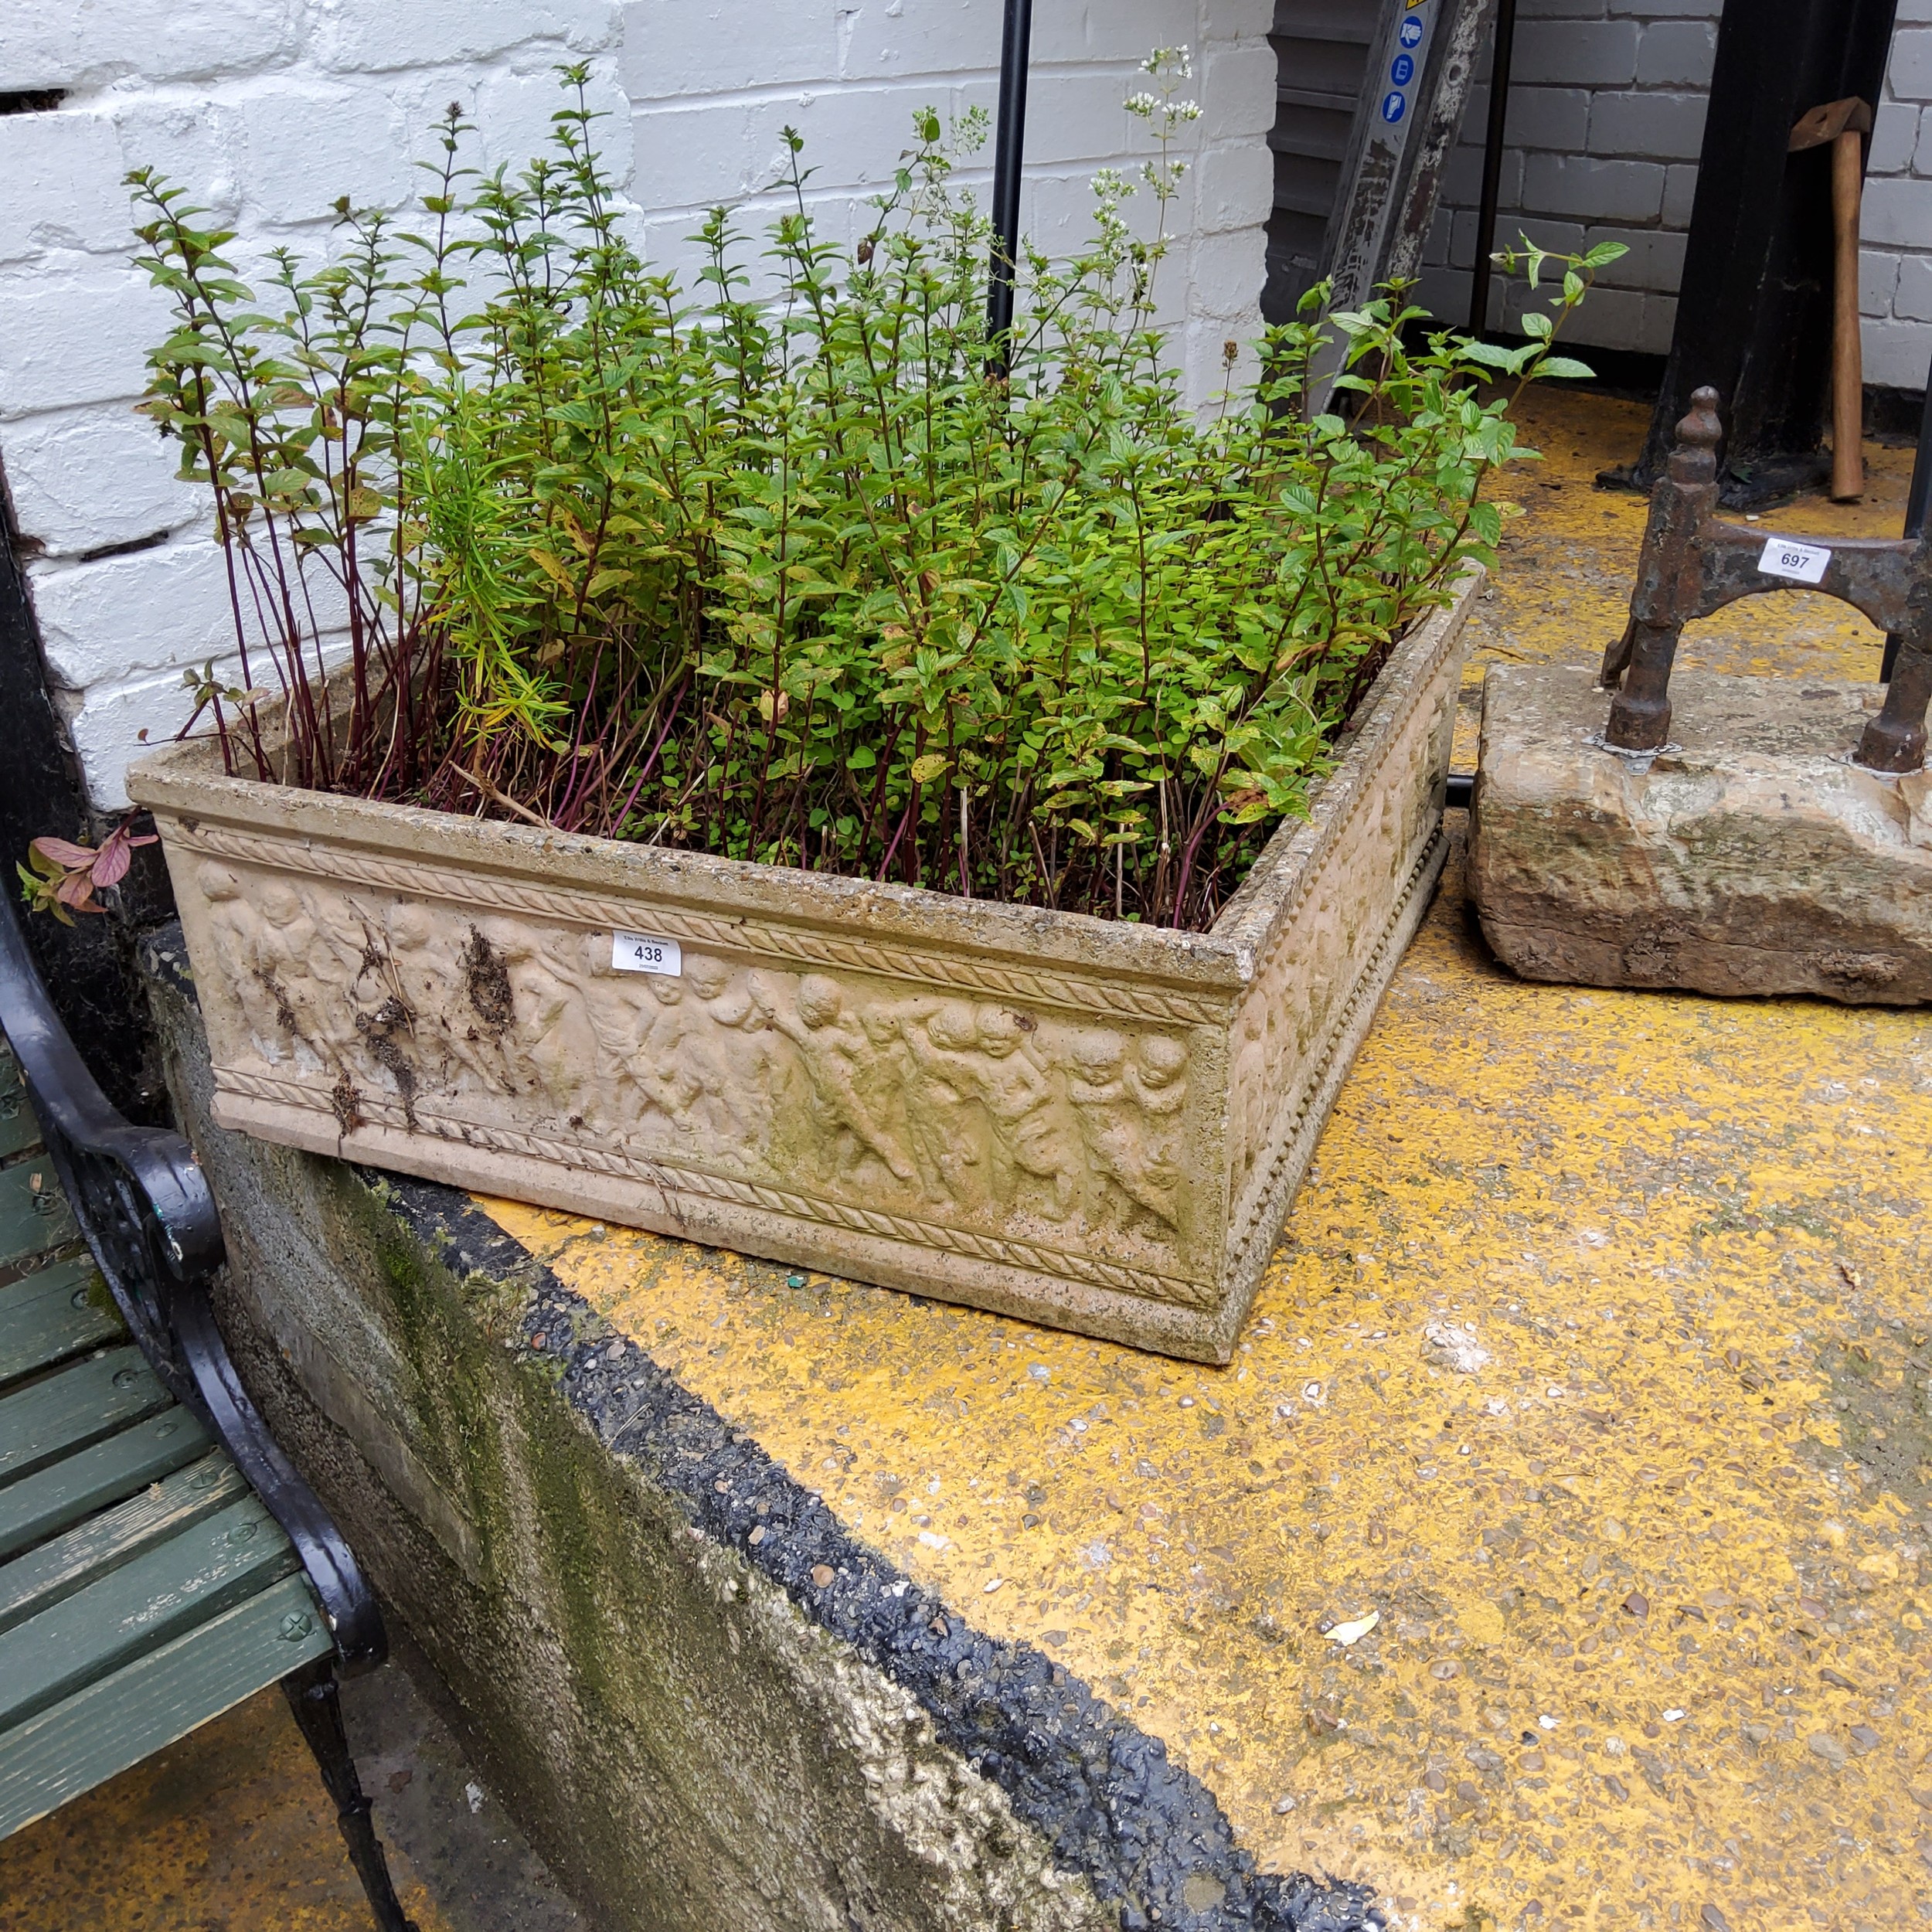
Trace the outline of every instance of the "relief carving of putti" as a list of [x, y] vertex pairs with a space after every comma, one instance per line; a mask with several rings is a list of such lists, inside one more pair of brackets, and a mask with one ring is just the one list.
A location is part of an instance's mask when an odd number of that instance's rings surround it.
[[252, 1054], [280, 1070], [325, 1079], [346, 1131], [372, 1099], [458, 1128], [478, 1097], [512, 1097], [530, 1130], [592, 1138], [640, 1157], [689, 1161], [721, 1172], [951, 1223], [990, 1223], [1018, 1208], [1050, 1224], [1104, 1228], [1165, 1247], [1185, 1232], [1189, 1046], [1185, 1039], [1143, 1028], [1075, 1024], [989, 999], [908, 992], [869, 978], [745, 967], [686, 952], [679, 975], [615, 970], [608, 930], [543, 930], [519, 917], [463, 916], [407, 900], [372, 908], [345, 893], [273, 876], [242, 879], [213, 861], [199, 869], [209, 937], [225, 960]]

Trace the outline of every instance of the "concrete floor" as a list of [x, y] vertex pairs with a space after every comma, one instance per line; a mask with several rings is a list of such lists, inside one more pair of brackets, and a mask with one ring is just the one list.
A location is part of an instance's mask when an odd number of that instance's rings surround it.
[[[1932, 1035], [1918, 1013], [1532, 987], [1502, 973], [1470, 929], [1454, 868], [1352, 1072], [1232, 1366], [1206, 1370], [820, 1277], [787, 1291], [784, 1270], [502, 1202], [490, 1210], [609, 1318], [822, 1495], [851, 1527], [995, 1635], [1039, 1641], [1157, 1735], [1209, 1785], [1264, 1862], [1369, 1880], [1408, 1927], [1879, 1927], [1932, 1920], [1932, 1767], [1927, 1765], [1927, 1278], [1932, 1278]], [[1591, 488], [1594, 472], [1636, 447], [1641, 409], [1575, 396], [1531, 404], [1529, 428], [1549, 459], [1511, 480], [1526, 506], [1479, 621], [1478, 658], [1595, 659], [1621, 624], [1645, 506]], [[1684, 660], [1728, 669], [1872, 677], [1879, 639], [1847, 608], [1803, 593], [1734, 607], [1692, 638]], [[1872, 500], [1849, 511], [1809, 501], [1765, 524], [1848, 533], [1899, 528], [1907, 454], [1873, 450]], [[1458, 1374], [1424, 1332], [1436, 1322], [1470, 1330], [1486, 1359]], [[1376, 1627], [1347, 1645], [1322, 1633], [1374, 1614]]]
[[[279, 1691], [272, 1688], [0, 1845], [0, 1932], [367, 1932], [372, 1921], [311, 1757]], [[476, 1775], [417, 1683], [430, 1681], [427, 1666], [404, 1639], [388, 1666], [343, 1687], [345, 1719], [402, 1903], [420, 1932], [570, 1932], [583, 1922]]]
[[[1369, 1879], [1407, 1928], [1687, 1927], [1705, 1932], [1895, 1927], [1932, 1918], [1932, 1766], [1927, 1748], [1932, 1330], [1932, 1033], [1918, 1014], [1531, 987], [1502, 974], [1471, 931], [1453, 869], [1342, 1095], [1233, 1365], [1208, 1370], [816, 1277], [791, 1290], [785, 1270], [500, 1202], [489, 1209], [609, 1317], [821, 1494], [849, 1526], [993, 1634], [1039, 1641], [1155, 1733], [1206, 1782], [1264, 1862]], [[325, 1928], [365, 1923], [301, 1748], [273, 1694], [0, 1848], [0, 1928]], [[1590, 485], [1637, 446], [1642, 409], [1572, 396], [1530, 403], [1526, 420], [1549, 458], [1509, 480], [1525, 507], [1478, 617], [1478, 658], [1594, 660], [1621, 624], [1644, 505]], [[365, 1765], [422, 1932], [570, 1923], [505, 1913], [509, 1872], [551, 1913], [566, 1911], [488, 1808], [470, 1818], [454, 1750], [426, 1711], [376, 1724]], [[1727, 669], [1870, 677], [1878, 641], [1843, 607], [1798, 592], [1736, 607], [1692, 634], [1682, 661]], [[1895, 533], [1910, 453], [1871, 450], [1872, 495], [1845, 511], [1809, 500], [1765, 526]], [[1466, 1328], [1484, 1358], [1461, 1374], [1425, 1328]], [[1460, 764], [1472, 760], [1475, 670]]]

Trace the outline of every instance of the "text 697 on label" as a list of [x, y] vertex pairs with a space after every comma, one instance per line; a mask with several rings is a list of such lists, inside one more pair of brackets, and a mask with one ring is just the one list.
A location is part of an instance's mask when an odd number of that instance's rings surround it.
[[618, 930], [613, 934], [612, 964], [614, 970], [682, 977], [681, 947], [675, 940]]
[[1767, 541], [1759, 558], [1759, 573], [1811, 584], [1820, 583], [1831, 560], [1831, 549], [1775, 536]]

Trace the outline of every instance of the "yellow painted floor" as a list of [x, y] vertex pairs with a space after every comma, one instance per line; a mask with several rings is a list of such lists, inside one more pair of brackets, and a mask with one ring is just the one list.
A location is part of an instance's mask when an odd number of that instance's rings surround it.
[[[1491, 964], [1469, 927], [1453, 871], [1355, 1065], [1232, 1366], [1206, 1369], [816, 1277], [791, 1291], [781, 1270], [504, 1202], [490, 1210], [612, 1320], [821, 1493], [849, 1526], [995, 1634], [1040, 1641], [1172, 1747], [1211, 1787], [1264, 1862], [1369, 1879], [1410, 1927], [1893, 1928], [1932, 1917], [1932, 1763], [1928, 1763], [1932, 1234], [1932, 1030], [1918, 1013], [1589, 992], [1519, 985]], [[1641, 433], [1634, 406], [1568, 397], [1530, 412], [1547, 463], [1512, 481], [1527, 505], [1481, 619], [1481, 656], [1593, 660], [1621, 624], [1644, 505], [1589, 484]], [[1878, 639], [1843, 607], [1794, 594], [1739, 605], [1690, 641], [1684, 659], [1732, 669], [1874, 675]], [[1767, 526], [1896, 532], [1910, 454], [1872, 450], [1873, 499], [1849, 512], [1810, 500]], [[1374, 1614], [1376, 1628], [1347, 1645], [1324, 1631]]]
[[[0, 1932], [367, 1932], [370, 1917], [309, 1754], [278, 1691], [271, 1689], [0, 1846]], [[404, 1906], [422, 1932], [451, 1932], [448, 1922], [399, 1858], [393, 1869]]]
[[[278, 1690], [273, 1687], [0, 1845], [0, 1932], [369, 1932], [372, 1921], [311, 1757]], [[394, 1662], [343, 1687], [345, 1718], [403, 1907], [420, 1932], [570, 1932], [581, 1923], [573, 1909], [464, 1762], [453, 1739]]]
[[[1932, 1781], [1925, 1617], [1932, 1604], [1932, 1030], [1920, 1015], [1532, 988], [1502, 975], [1470, 933], [1453, 870], [1345, 1087], [1233, 1366], [1208, 1370], [815, 1277], [788, 1291], [784, 1271], [499, 1202], [491, 1210], [605, 1313], [820, 1492], [852, 1527], [992, 1631], [1043, 1643], [1198, 1771], [1266, 1863], [1347, 1873], [1380, 1886], [1404, 1928], [1691, 1927], [1699, 1932], [1879, 1931], [1932, 1920]], [[359, 1923], [332, 1827], [278, 1699], [273, 1699], [0, 1846], [0, 1932], [330, 1932]], [[1642, 433], [1638, 406], [1573, 396], [1526, 412], [1547, 461], [1510, 480], [1526, 508], [1478, 617], [1479, 658], [1594, 660], [1621, 625], [1644, 505], [1590, 486]], [[1794, 593], [1737, 607], [1689, 638], [1682, 661], [1730, 669], [1872, 675], [1876, 637], [1842, 606]], [[1910, 454], [1870, 449], [1872, 498], [1849, 511], [1808, 500], [1766, 527], [1895, 533]], [[440, 1917], [406, 1858], [400, 1876], [424, 1932], [470, 1932], [463, 1912]]]

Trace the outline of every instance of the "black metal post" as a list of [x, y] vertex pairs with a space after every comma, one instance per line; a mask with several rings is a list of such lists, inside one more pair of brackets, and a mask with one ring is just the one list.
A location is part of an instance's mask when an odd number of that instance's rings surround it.
[[1005, 0], [1002, 36], [1000, 90], [997, 114], [992, 216], [994, 233], [989, 271], [988, 329], [991, 352], [988, 366], [998, 376], [1008, 373], [1019, 225], [1019, 206], [1030, 39], [1031, 0]]
[[1873, 103], [1880, 97], [1896, 0], [1724, 0], [1672, 341], [1658, 402], [1632, 480], [1647, 490], [1665, 470], [1676, 427], [1697, 387], [1713, 386], [1723, 401], [1725, 430], [1719, 478], [1726, 505], [1745, 508], [1815, 484], [1826, 467], [1820, 453], [1832, 366], [1833, 246], [1830, 149], [1789, 151], [1793, 124], [1812, 107], [1852, 96]]
[[282, 1680], [281, 1686], [292, 1713], [313, 1753], [325, 1787], [336, 1806], [338, 1828], [380, 1932], [418, 1932], [414, 1923], [406, 1916], [396, 1895], [383, 1847], [372, 1824], [370, 1801], [362, 1791], [344, 1730], [332, 1658], [324, 1657], [304, 1665]]
[[1480, 339], [1487, 329], [1495, 237], [1516, 16], [1516, 0], [1498, 0], [1490, 80], [1483, 169], [1478, 209], [1468, 333]]
[[[1923, 532], [1927, 515], [1929, 495], [1932, 495], [1932, 369], [1929, 369], [1917, 448], [1910, 485], [1902, 535], [1907, 538], [1918, 537]], [[1893, 674], [1900, 646], [1900, 633], [1887, 634], [1879, 681], [1889, 683]]]

